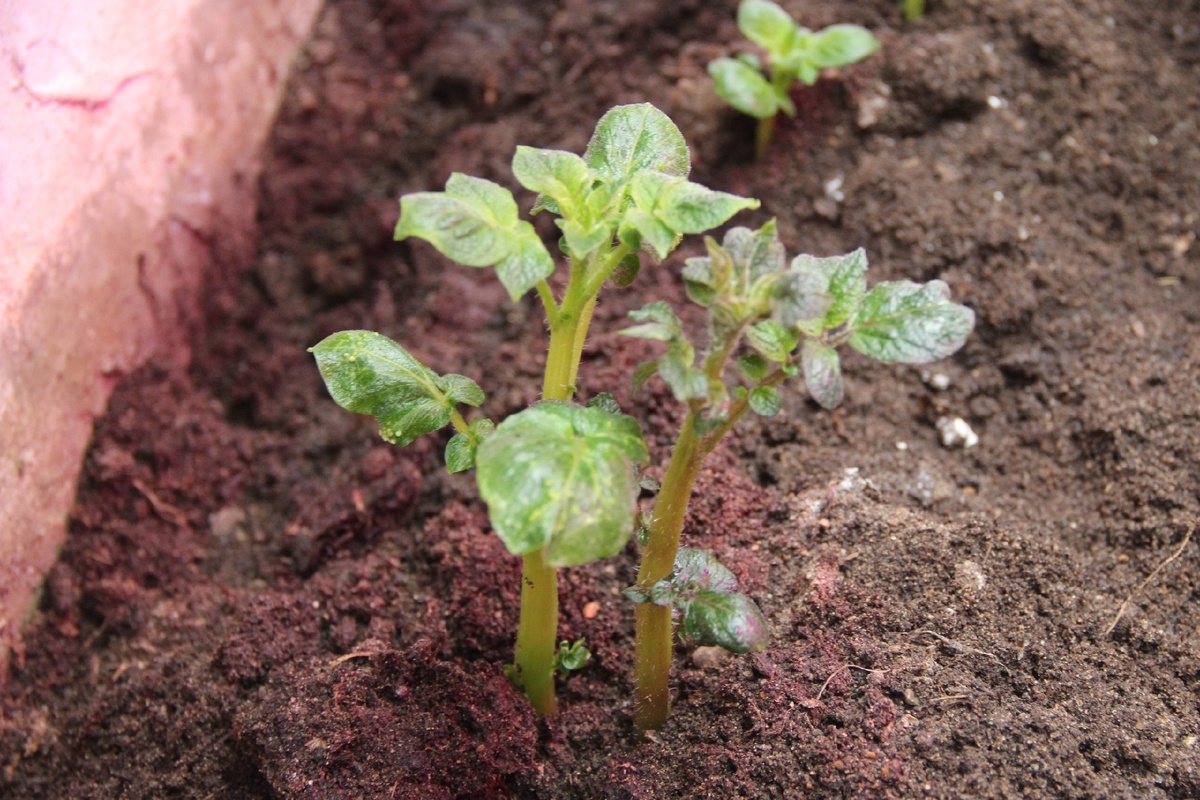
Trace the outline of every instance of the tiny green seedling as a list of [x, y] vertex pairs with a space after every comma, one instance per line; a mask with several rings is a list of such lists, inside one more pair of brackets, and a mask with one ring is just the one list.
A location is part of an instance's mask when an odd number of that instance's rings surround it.
[[657, 374], [687, 411], [651, 515], [643, 523], [644, 550], [637, 583], [625, 593], [638, 604], [635, 669], [636, 724], [643, 731], [660, 728], [668, 715], [668, 683], [673, 639], [672, 610], [680, 612], [682, 632], [699, 644], [718, 645], [739, 653], [763, 648], [768, 637], [765, 619], [753, 601], [738, 593], [733, 574], [708, 553], [679, 546], [687, 507], [704, 459], [747, 412], [773, 417], [783, 405], [779, 387], [793, 377], [801, 376], [808, 394], [825, 409], [839, 405], [844, 393], [838, 347], [843, 345], [883, 362], [924, 363], [946, 357], [962, 346], [975, 321], [971, 309], [951, 302], [946, 283], [882, 282], [867, 290], [865, 251], [827, 258], [800, 255], [788, 262], [772, 221], [755, 231], [740, 227], [728, 230], [721, 245], [707, 237], [708, 256], [689, 259], [682, 275], [689, 298], [708, 310], [708, 344], [699, 361], [678, 317], [665, 303], [655, 302], [629, 315], [638, 324], [622, 333], [664, 343], [664, 355], [637, 370], [637, 382]]
[[492, 527], [510, 552], [523, 558], [520, 618], [512, 677], [541, 715], [555, 713], [554, 672], [582, 668], [587, 652], [580, 641], [563, 649], [557, 644], [557, 568], [584, 564], [614, 555], [624, 547], [634, 530], [640, 484], [637, 468], [648, 460], [638, 423], [617, 409], [610, 396], [599, 395], [587, 407], [572, 403], [582, 350], [598, 295], [606, 283], [625, 287], [638, 276], [641, 252], [659, 262], [675, 249], [683, 235], [706, 232], [759, 202], [706, 188], [688, 180], [690, 155], [682, 134], [666, 115], [649, 104], [617, 106], [603, 116], [583, 154], [518, 146], [512, 165], [517, 182], [538, 195], [532, 211], [553, 213], [561, 235], [558, 245], [567, 261], [566, 287], [558, 297], [548, 282], [557, 264], [529, 222], [521, 219], [514, 195], [494, 182], [455, 173], [442, 192], [424, 192], [402, 196], [396, 239], [422, 238], [456, 263], [493, 269], [514, 302], [533, 289], [541, 300], [551, 333], [540, 402], [496, 424], [482, 417], [468, 422], [459, 407], [479, 407], [486, 398], [477, 383], [459, 374], [437, 375], [396, 342], [368, 330], [334, 333], [311, 349], [333, 399], [348, 410], [376, 416], [383, 438], [400, 446], [451, 424], [455, 431], [446, 448], [446, 465], [452, 473], [475, 468], [479, 494], [487, 504]]
[[905, 20], [909, 22], [913, 22], [919, 20], [924, 16], [925, 10], [925, 0], [902, 0], [903, 15]]
[[718, 94], [736, 109], [759, 120], [755, 151], [761, 156], [773, 135], [775, 120], [780, 111], [795, 117], [796, 109], [789, 92], [796, 80], [810, 86], [816, 83], [822, 69], [845, 66], [859, 62], [879, 49], [880, 43], [868, 30], [856, 25], [833, 25], [816, 32], [799, 26], [787, 12], [769, 0], [742, 0], [738, 10], [738, 25], [743, 34], [766, 52], [767, 66], [754, 54], [744, 53], [735, 58], [718, 58], [707, 66]]

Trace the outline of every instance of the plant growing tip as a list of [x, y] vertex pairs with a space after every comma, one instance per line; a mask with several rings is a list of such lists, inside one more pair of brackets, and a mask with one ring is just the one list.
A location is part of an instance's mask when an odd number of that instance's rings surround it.
[[460, 265], [492, 268], [514, 302], [533, 289], [543, 305], [550, 331], [541, 402], [494, 424], [484, 417], [467, 422], [457, 406], [479, 407], [484, 393], [468, 377], [436, 374], [399, 345], [371, 331], [336, 332], [311, 350], [334, 401], [350, 410], [377, 417], [383, 438], [400, 446], [452, 424], [455, 430], [446, 447], [446, 467], [453, 473], [475, 468], [480, 497], [486, 502], [493, 530], [512, 554], [522, 556], [521, 606], [515, 658], [509, 674], [541, 715], [555, 713], [554, 673], [580, 668], [589, 655], [581, 640], [565, 647], [557, 642], [557, 569], [609, 557], [623, 548], [635, 527], [636, 503], [647, 453], [637, 421], [621, 413], [610, 396], [600, 395], [585, 408], [574, 403], [581, 353], [597, 298], [604, 285], [628, 286], [640, 272], [642, 253], [657, 263], [675, 249], [683, 235], [703, 232], [722, 224], [741, 209], [757, 208], [758, 201], [712, 190], [688, 180], [690, 157], [684, 138], [671, 119], [647, 103], [614, 107], [601, 118], [583, 154], [519, 146], [511, 163], [517, 182], [537, 195], [531, 212], [554, 214], [567, 271], [565, 290], [558, 297], [548, 284], [557, 262], [528, 221], [522, 220], [513, 193], [493, 182], [455, 172], [441, 192], [421, 192], [402, 196], [396, 239], [420, 238]]
[[867, 29], [855, 25], [839, 24], [814, 32], [800, 26], [787, 12], [769, 0], [742, 0], [737, 15], [739, 30], [767, 54], [766, 66], [756, 55], [744, 53], [735, 58], [719, 58], [707, 65], [717, 93], [736, 109], [759, 120], [756, 141], [756, 154], [761, 157], [772, 136], [779, 111], [794, 117], [797, 111], [790, 97], [791, 86], [798, 81], [810, 86], [816, 83], [822, 69], [846, 66], [862, 60], [880, 48], [879, 42]]

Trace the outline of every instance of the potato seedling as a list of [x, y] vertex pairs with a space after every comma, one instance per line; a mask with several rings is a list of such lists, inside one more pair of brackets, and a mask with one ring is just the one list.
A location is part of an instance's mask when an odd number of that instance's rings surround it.
[[461, 375], [437, 375], [397, 343], [369, 331], [336, 332], [311, 349], [333, 399], [348, 410], [376, 416], [383, 439], [401, 445], [451, 424], [455, 431], [446, 448], [447, 469], [455, 473], [473, 468], [493, 529], [510, 552], [523, 558], [520, 617], [514, 662], [509, 674], [541, 715], [555, 713], [554, 673], [582, 667], [587, 653], [581, 642], [557, 644], [557, 569], [611, 557], [625, 546], [635, 527], [639, 486], [636, 467], [648, 459], [638, 423], [602, 397], [585, 407], [573, 403], [581, 353], [599, 291], [609, 282], [623, 287], [637, 278], [641, 251], [657, 262], [669, 255], [684, 234], [700, 233], [722, 224], [739, 210], [757, 207], [759, 202], [708, 189], [687, 179], [690, 153], [680, 132], [666, 115], [649, 104], [617, 106], [601, 118], [583, 156], [559, 150], [518, 147], [511, 166], [519, 184], [538, 194], [532, 212], [551, 212], [561, 233], [558, 245], [566, 259], [565, 287], [557, 297], [549, 281], [557, 263], [527, 220], [521, 220], [513, 194], [494, 182], [455, 173], [442, 191], [404, 195], [395, 238], [419, 237], [461, 265], [493, 268], [514, 302], [534, 290], [543, 306], [551, 333], [540, 402], [495, 424], [486, 419], [465, 420], [459, 406], [480, 407], [485, 397], [477, 383]]
[[859, 62], [880, 48], [879, 41], [867, 30], [859, 26], [843, 24], [833, 25], [816, 32], [799, 26], [787, 12], [769, 0], [742, 0], [738, 9], [738, 26], [745, 36], [764, 50], [767, 57], [766, 67], [755, 54], [744, 53], [735, 58], [719, 58], [707, 65], [717, 93], [734, 108], [759, 120], [756, 139], [756, 152], [761, 157], [773, 134], [776, 117], [780, 111], [794, 117], [797, 111], [789, 93], [796, 80], [810, 86], [816, 83], [822, 69], [844, 66]]
[[700, 644], [719, 645], [739, 653], [762, 648], [767, 642], [766, 622], [754, 602], [737, 593], [735, 577], [709, 554], [679, 546], [691, 493], [705, 457], [747, 412], [773, 417], [781, 407], [779, 387], [794, 376], [801, 376], [808, 394], [822, 407], [833, 408], [843, 400], [843, 383], [837, 347], [844, 345], [883, 362], [925, 363], [948, 356], [962, 346], [975, 321], [971, 309], [951, 302], [946, 283], [881, 282], [867, 291], [865, 251], [859, 249], [847, 255], [823, 258], [800, 254], [788, 263], [773, 221], [756, 231], [740, 227], [729, 230], [721, 245], [707, 237], [708, 256], [689, 259], [682, 275], [689, 298], [708, 310], [708, 344], [699, 360], [675, 313], [665, 303], [653, 303], [630, 315], [638, 324], [622, 333], [665, 343], [665, 354], [637, 371], [639, 382], [657, 374], [688, 410], [660, 487], [654, 510], [644, 524], [644, 549], [637, 584], [625, 593], [637, 603], [635, 719], [640, 731], [660, 728], [668, 715], [668, 681], [672, 649], [672, 607], [678, 608], [683, 632]]

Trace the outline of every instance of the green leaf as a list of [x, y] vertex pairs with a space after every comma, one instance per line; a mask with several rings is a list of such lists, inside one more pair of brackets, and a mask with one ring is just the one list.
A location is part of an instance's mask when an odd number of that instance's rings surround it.
[[[633, 249], [645, 249], [660, 262], [677, 246], [681, 237], [675, 231], [651, 214], [636, 207], [631, 207], [625, 212], [618, 234], [622, 242]], [[634, 238], [628, 235], [630, 228], [637, 234]]]
[[477, 478], [480, 495], [488, 505], [493, 528], [511, 553], [522, 554], [545, 548], [545, 561], [552, 566], [573, 566], [613, 555], [622, 548], [634, 530], [638, 489], [633, 464], [646, 462], [648, 456], [638, 424], [632, 417], [566, 403], [544, 402], [508, 417], [477, 451]]
[[682, 274], [685, 290], [689, 298], [699, 306], [708, 307], [716, 300], [715, 279], [713, 275], [712, 259], [708, 257], [694, 257], [686, 259]]
[[799, 340], [797, 333], [771, 320], [766, 320], [750, 326], [747, 330], [747, 339], [752, 347], [768, 359], [775, 362], [784, 362], [788, 361]]
[[709, 394], [709, 381], [706, 374], [693, 366], [694, 352], [689, 344], [686, 348], [676, 347], [669, 348], [667, 353], [658, 360], [658, 373], [670, 389], [678, 401], [685, 402], [695, 399], [706, 399]]
[[746, 37], [763, 48], [773, 57], [787, 52], [792, 46], [797, 34], [797, 23], [789, 14], [776, 4], [767, 0], [743, 0], [739, 6], [737, 15], [738, 27]]
[[401, 198], [401, 216], [394, 231], [397, 241], [412, 236], [424, 239], [449, 258], [464, 265], [479, 267], [493, 266], [514, 301], [554, 271], [553, 260], [530, 223], [518, 220], [517, 204], [509, 191], [490, 181], [455, 173], [448, 181], [444, 192], [425, 192], [406, 195]]
[[714, 82], [714, 87], [717, 94], [736, 110], [753, 117], [761, 119], [774, 117], [780, 109], [777, 91], [759, 71], [739, 59], [725, 58], [718, 58], [709, 63], [707, 69]]
[[632, 379], [632, 387], [634, 392], [639, 391], [651, 377], [658, 373], [659, 365], [659, 361], [656, 359], [651, 361], [641, 363], [635, 369]]
[[770, 368], [767, 360], [760, 355], [756, 354], [751, 354], [738, 358], [739, 369], [748, 380], [755, 382], [761, 381], [767, 375]]
[[683, 632], [698, 644], [708, 646], [719, 646], [736, 653], [744, 653], [764, 649], [769, 642], [768, 623], [755, 603], [744, 595], [705, 590], [696, 593], [683, 607]]
[[857, 63], [877, 51], [881, 45], [874, 35], [866, 29], [856, 25], [841, 24], [828, 27], [815, 34], [809, 50], [809, 57], [816, 68], [833, 68]]
[[[848, 321], [858, 307], [866, 292], [867, 260], [865, 250], [860, 248], [846, 255], [827, 257], [819, 257], [803, 254], [792, 259], [789, 273], [797, 277], [793, 286], [792, 304], [782, 316], [781, 322], [793, 324], [820, 319], [812, 327], [815, 334], [836, 328]], [[805, 295], [808, 305], [799, 299]]]
[[645, 324], [619, 331], [620, 335], [670, 342], [683, 337], [682, 322], [670, 306], [665, 301], [656, 301], [628, 313], [629, 317], [636, 322]]
[[781, 404], [780, 394], [774, 387], [760, 386], [751, 390], [749, 396], [749, 406], [754, 413], [766, 417], [773, 417], [779, 412]]
[[454, 375], [440, 377], [392, 340], [371, 331], [343, 331], [327, 337], [310, 350], [315, 356], [319, 370], [333, 399], [346, 410], [375, 416], [379, 424], [381, 436], [387, 441], [403, 447], [421, 435], [438, 430], [449, 423], [455, 402], [477, 405], [484, 398], [478, 386], [465, 377]]
[[735, 266], [746, 277], [746, 286], [752, 286], [763, 277], [784, 271], [786, 256], [784, 248], [778, 238], [776, 221], [771, 219], [756, 231], [741, 226], [732, 228], [725, 235], [722, 245]]
[[445, 453], [445, 458], [448, 470], [451, 474], [464, 471], [474, 467], [478, 447], [494, 430], [494, 425], [489, 419], [478, 419], [469, 424], [467, 433], [457, 433], [448, 441]]
[[586, 226], [575, 219], [561, 220], [555, 220], [561, 229], [569, 253], [577, 258], [583, 258], [602, 245], [612, 240], [612, 226], [605, 222], [599, 222]]
[[481, 406], [485, 398], [484, 393], [474, 381], [464, 376], [456, 374], [448, 374], [439, 378], [437, 382], [440, 389], [452, 403], [460, 403], [475, 407]]
[[740, 210], [759, 208], [759, 201], [709, 189], [699, 184], [684, 180], [680, 180], [667, 185], [658, 199], [658, 204], [654, 212], [656, 217], [676, 232], [687, 234], [701, 233], [724, 223]]
[[612, 414], [622, 414], [620, 406], [613, 394], [608, 392], [601, 392], [590, 399], [587, 403], [587, 408], [597, 408]]
[[[584, 160], [578, 155], [565, 151], [518, 146], [512, 162], [513, 173], [522, 186], [554, 200], [561, 213], [571, 216], [584, 201], [593, 181], [593, 177]], [[540, 196], [534, 210], [541, 210], [543, 201]]]
[[685, 138], [667, 115], [649, 103], [615, 106], [600, 119], [583, 156], [587, 165], [606, 183], [623, 187], [637, 171], [650, 170], [676, 176], [686, 176], [690, 170], [690, 157]]
[[818, 404], [827, 409], [836, 408], [843, 400], [844, 386], [839, 361], [839, 357], [835, 349], [813, 338], [806, 338], [802, 347], [801, 360], [805, 384], [809, 394]]
[[952, 354], [963, 345], [974, 324], [974, 312], [967, 307], [951, 302], [949, 287], [939, 279], [922, 285], [907, 281], [878, 283], [868, 292], [849, 324], [849, 344], [863, 354], [882, 361], [916, 364], [932, 362]]
[[591, 653], [585, 645], [585, 640], [581, 638], [572, 643], [565, 640], [560, 642], [555, 659], [556, 670], [565, 677], [574, 671], [580, 670], [590, 661]]

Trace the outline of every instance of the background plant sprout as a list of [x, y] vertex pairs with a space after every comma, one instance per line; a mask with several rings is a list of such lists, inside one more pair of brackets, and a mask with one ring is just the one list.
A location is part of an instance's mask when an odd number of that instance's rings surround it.
[[[754, 54], [744, 53], [735, 58], [719, 58], [707, 65], [717, 93], [737, 110], [757, 118], [756, 153], [761, 157], [773, 134], [776, 118], [780, 110], [793, 118], [797, 111], [788, 93], [797, 80], [810, 86], [816, 83], [822, 69], [850, 65], [862, 60], [879, 49], [881, 43], [867, 30], [857, 25], [837, 24], [815, 32], [799, 26], [787, 12], [769, 0], [741, 0], [737, 15], [738, 25], [743, 34], [766, 52], [767, 66]], [[912, 0], [906, 0], [906, 12]]]
[[906, 21], [911, 22], [917, 21], [923, 17], [925, 12], [925, 0], [902, 0], [903, 15]]
[[706, 232], [759, 202], [712, 190], [686, 180], [691, 166], [686, 142], [671, 119], [648, 103], [612, 108], [599, 122], [583, 156], [557, 150], [518, 147], [512, 165], [518, 183], [539, 194], [532, 211], [555, 214], [568, 271], [565, 289], [559, 298], [548, 282], [556, 263], [528, 221], [520, 220], [516, 201], [508, 190], [490, 181], [454, 173], [443, 190], [402, 196], [396, 238], [420, 237], [460, 265], [493, 268], [514, 302], [533, 289], [542, 303], [551, 333], [540, 402], [495, 424], [485, 418], [467, 422], [458, 406], [481, 406], [485, 395], [475, 382], [459, 374], [437, 375], [394, 341], [369, 331], [342, 331], [311, 348], [333, 400], [349, 410], [376, 416], [383, 439], [401, 445], [451, 424], [456, 432], [446, 447], [447, 468], [454, 473], [475, 467], [479, 493], [487, 504], [492, 527], [510, 552], [523, 557], [520, 620], [511, 676], [541, 715], [555, 713], [554, 670], [579, 668], [586, 660], [580, 641], [561, 649], [557, 644], [557, 568], [588, 563], [617, 553], [634, 531], [638, 488], [635, 467], [648, 458], [637, 422], [601, 401], [586, 408], [572, 403], [582, 349], [599, 292], [607, 282], [628, 286], [640, 270], [639, 250], [659, 262], [676, 247], [683, 234]]
[[[638, 370], [638, 381], [657, 374], [688, 409], [644, 534], [645, 544], [637, 584], [625, 593], [638, 604], [635, 671], [636, 726], [642, 731], [660, 728], [669, 713], [668, 680], [672, 649], [673, 608], [678, 609], [684, 633], [699, 643], [720, 645], [739, 653], [762, 648], [768, 640], [765, 620], [754, 602], [736, 592], [734, 576], [707, 553], [679, 546], [693, 486], [706, 456], [747, 412], [773, 417], [782, 405], [778, 386], [801, 374], [808, 394], [824, 408], [833, 408], [843, 400], [843, 384], [837, 347], [844, 345], [883, 362], [926, 363], [948, 356], [961, 347], [975, 322], [971, 309], [951, 302], [946, 283], [881, 282], [867, 292], [865, 251], [827, 258], [799, 255], [787, 263], [773, 220], [755, 232], [742, 227], [730, 229], [721, 245], [706, 237], [708, 256], [689, 259], [682, 275], [689, 298], [708, 310], [708, 346], [699, 360], [676, 315], [665, 303], [653, 303], [630, 315], [639, 324], [622, 333], [665, 343], [664, 355]], [[725, 374], [735, 356], [737, 368], [731, 383]], [[743, 340], [750, 352], [738, 355]]]

